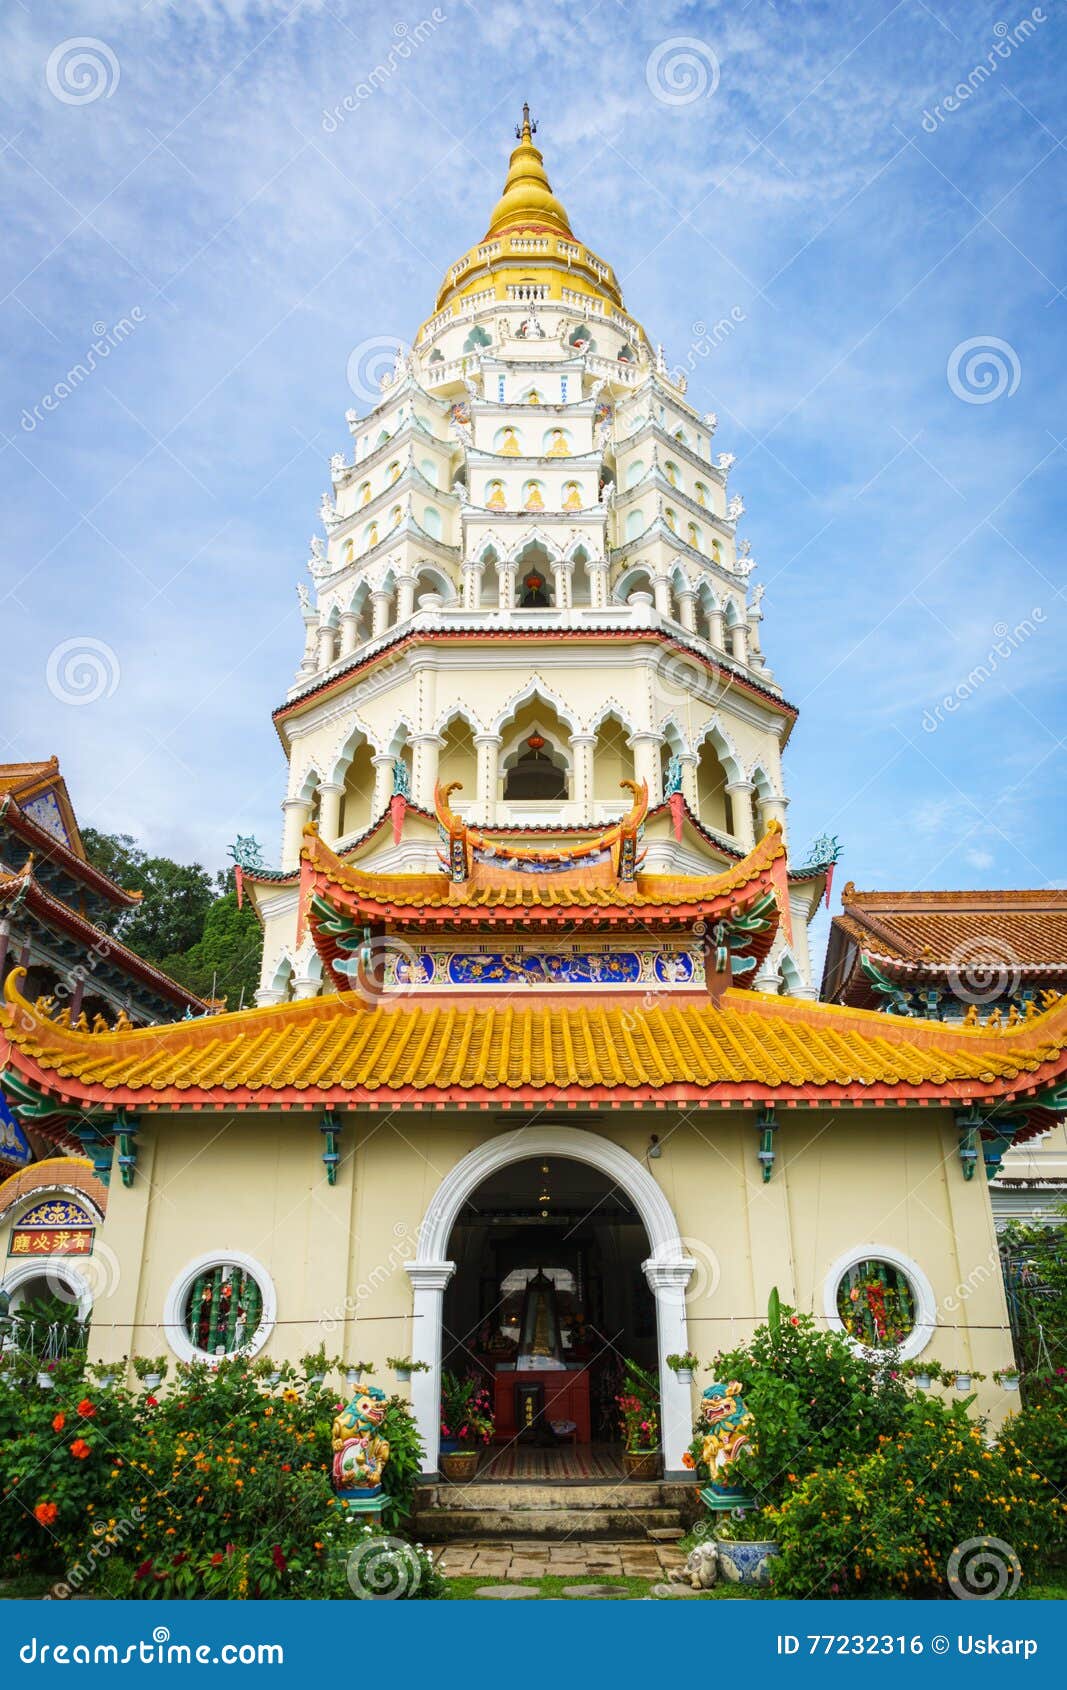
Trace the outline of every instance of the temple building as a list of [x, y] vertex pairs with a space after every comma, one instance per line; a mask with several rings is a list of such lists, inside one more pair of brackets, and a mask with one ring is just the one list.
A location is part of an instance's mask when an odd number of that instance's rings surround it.
[[[763, 1320], [771, 1291], [857, 1342], [990, 1375], [1012, 1359], [1000, 1274], [979, 1274], [968, 1298], [955, 1293], [970, 1268], [997, 1258], [988, 1182], [1010, 1148], [1046, 1131], [1063, 1105], [1067, 1000], [1028, 1001], [1009, 1025], [960, 1025], [818, 1000], [807, 936], [839, 854], [835, 840], [790, 849], [783, 754], [796, 717], [764, 655], [761, 594], [712, 414], [699, 412], [624, 303], [613, 268], [579, 240], [550, 184], [525, 111], [501, 196], [482, 238], [448, 269], [430, 314], [366, 415], [349, 414], [352, 454], [336, 454], [301, 597], [304, 634], [299, 672], [273, 718], [289, 764], [276, 862], [250, 838], [237, 842], [238, 882], [264, 924], [264, 969], [255, 1009], [145, 1030], [87, 1031], [54, 1017], [14, 969], [0, 1016], [0, 1082], [21, 1124], [49, 1123], [75, 1137], [108, 1202], [95, 1244], [119, 1269], [96, 1296], [80, 1262], [51, 1261], [92, 1306], [92, 1350], [102, 1359], [169, 1350], [181, 1359], [240, 1350], [296, 1360], [322, 1343], [345, 1362], [414, 1360], [412, 1394], [430, 1475], [438, 1471], [441, 1371], [475, 1369], [489, 1382], [503, 1445], [541, 1424], [583, 1446], [612, 1440], [622, 1357], [659, 1377], [664, 1473], [681, 1477], [697, 1389], [667, 1361], [691, 1349], [707, 1361]], [[0, 1186], [0, 1260], [31, 1201]], [[980, 1406], [996, 1417], [1004, 1401], [989, 1381]]]
[[[992, 891], [858, 891], [851, 881], [842, 889], [842, 912], [833, 917], [819, 994], [826, 1001], [972, 1026], [1015, 1026], [1035, 1007], [1047, 1007], [1067, 987], [1067, 890], [1056, 888]], [[990, 1193], [997, 1223], [1019, 1220], [1061, 1224], [1067, 1217], [1067, 1131], [1061, 1119], [1049, 1131], [1006, 1155]]]

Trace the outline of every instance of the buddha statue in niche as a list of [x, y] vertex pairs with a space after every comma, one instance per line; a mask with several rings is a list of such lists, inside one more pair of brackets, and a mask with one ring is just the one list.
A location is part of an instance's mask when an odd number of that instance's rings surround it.
[[571, 455], [569, 445], [563, 428], [556, 427], [550, 431], [550, 441], [546, 456], [551, 457], [567, 457]]
[[521, 448], [514, 427], [509, 426], [504, 428], [499, 453], [503, 455], [516, 457], [521, 455]]

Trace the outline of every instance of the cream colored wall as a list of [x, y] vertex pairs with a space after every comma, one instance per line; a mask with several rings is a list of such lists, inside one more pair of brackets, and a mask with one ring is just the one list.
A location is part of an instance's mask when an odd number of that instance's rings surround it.
[[[171, 1282], [203, 1252], [239, 1250], [257, 1259], [274, 1279], [279, 1323], [266, 1348], [273, 1357], [295, 1359], [321, 1342], [347, 1359], [373, 1360], [382, 1376], [387, 1355], [411, 1351], [411, 1290], [403, 1263], [414, 1258], [419, 1224], [441, 1180], [462, 1157], [494, 1133], [473, 1116], [367, 1115], [345, 1118], [337, 1185], [327, 1185], [316, 1117], [164, 1117], [144, 1123], [134, 1187], [113, 1183], [102, 1240], [118, 1262], [117, 1286], [93, 1317], [93, 1352], [100, 1358], [161, 1351], [159, 1324]], [[697, 1124], [656, 1119], [663, 1153], [647, 1165], [672, 1205], [686, 1250], [697, 1264], [689, 1298], [690, 1344], [704, 1360], [746, 1337], [764, 1317], [770, 1290], [822, 1320], [825, 1277], [844, 1251], [889, 1246], [915, 1261], [932, 1284], [939, 1327], [926, 1353], [945, 1363], [988, 1373], [1011, 1362], [1011, 1351], [988, 1189], [983, 1179], [963, 1180], [951, 1118], [946, 1112], [780, 1113], [773, 1178], [762, 1183], [752, 1111], [702, 1114]], [[634, 1115], [595, 1129], [644, 1162], [649, 1139], [648, 1121]], [[997, 1418], [1010, 1403], [989, 1379], [979, 1387], [979, 1408]]]

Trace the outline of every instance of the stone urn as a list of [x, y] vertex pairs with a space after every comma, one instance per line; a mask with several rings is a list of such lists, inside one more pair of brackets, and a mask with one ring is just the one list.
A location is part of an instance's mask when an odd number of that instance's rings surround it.
[[457, 1483], [468, 1482], [474, 1478], [479, 1464], [480, 1454], [478, 1448], [462, 1447], [441, 1453], [441, 1466], [444, 1476], [451, 1482]]
[[629, 1478], [644, 1481], [651, 1481], [659, 1479], [661, 1458], [659, 1450], [627, 1450], [623, 1453], [623, 1467], [625, 1475]]
[[720, 1575], [729, 1582], [745, 1586], [765, 1588], [770, 1584], [770, 1563], [779, 1552], [778, 1544], [772, 1539], [737, 1541], [715, 1535]]

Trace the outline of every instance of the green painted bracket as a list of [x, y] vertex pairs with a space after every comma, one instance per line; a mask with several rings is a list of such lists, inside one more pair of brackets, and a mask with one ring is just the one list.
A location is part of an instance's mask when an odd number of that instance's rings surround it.
[[328, 1184], [333, 1187], [336, 1183], [337, 1169], [340, 1161], [339, 1146], [341, 1123], [332, 1111], [325, 1111], [319, 1127], [324, 1136], [325, 1146], [321, 1157], [326, 1167]]

